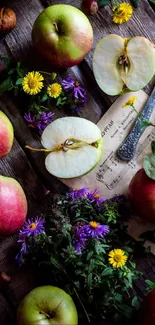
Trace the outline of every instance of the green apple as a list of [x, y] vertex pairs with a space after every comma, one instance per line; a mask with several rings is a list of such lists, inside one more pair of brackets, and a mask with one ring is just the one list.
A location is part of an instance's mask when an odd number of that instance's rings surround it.
[[93, 70], [95, 78], [99, 86], [103, 91], [109, 95], [116, 95], [124, 92], [131, 91], [137, 91], [141, 89], [147, 85], [152, 78], [155, 72], [155, 48], [153, 44], [147, 39], [143, 37], [138, 36], [131, 38], [122, 38], [121, 36], [113, 34], [109, 34], [101, 39], [97, 45], [93, 57]]
[[70, 67], [79, 63], [87, 54], [90, 50], [92, 46], [93, 40], [93, 31], [90, 23], [88, 19], [84, 13], [75, 7], [69, 5], [63, 4], [56, 4], [58, 5], [53, 5], [43, 10], [34, 23], [32, 33], [32, 39], [34, 47], [38, 50], [40, 54], [52, 64], [58, 67]]
[[18, 307], [17, 316], [17, 321], [18, 325], [78, 325], [78, 316], [76, 308], [74, 303], [70, 295], [69, 295], [63, 290], [57, 287], [46, 285], [48, 286], [43, 286], [35, 288], [29, 293], [25, 297]]
[[64, 117], [56, 120], [48, 125], [42, 134], [41, 139], [42, 144], [45, 149], [34, 149], [26, 145], [27, 148], [38, 151], [45, 151], [47, 154], [45, 161], [45, 165], [47, 170], [52, 174], [57, 177], [62, 178], [73, 178], [81, 176], [89, 172], [97, 165], [100, 160], [102, 155], [103, 143], [100, 128], [92, 122], [86, 119], [77, 117]]
[[6, 115], [1, 111], [0, 112], [0, 159], [7, 155], [10, 151], [12, 147], [13, 143], [14, 136], [14, 132], [13, 127], [10, 121]]

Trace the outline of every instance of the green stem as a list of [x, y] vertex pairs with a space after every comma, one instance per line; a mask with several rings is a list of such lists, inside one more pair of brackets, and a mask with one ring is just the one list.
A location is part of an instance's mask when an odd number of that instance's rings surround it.
[[84, 305], [81, 300], [78, 293], [77, 292], [75, 288], [73, 289], [82, 307], [86, 316], [89, 323], [91, 322], [88, 314], [86, 310]]
[[134, 105], [131, 105], [131, 106], [138, 116], [142, 118], [142, 120], [150, 124], [147, 126], [151, 126], [155, 127], [155, 124], [154, 124], [147, 119], [140, 113], [137, 111]]
[[51, 77], [51, 73], [44, 71], [39, 70], [39, 72], [43, 74], [50, 75]]

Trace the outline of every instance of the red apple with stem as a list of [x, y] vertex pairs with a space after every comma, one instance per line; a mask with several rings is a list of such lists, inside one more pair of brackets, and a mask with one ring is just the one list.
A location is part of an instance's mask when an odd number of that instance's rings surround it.
[[0, 175], [0, 235], [2, 236], [6, 236], [10, 235], [14, 233], [22, 227], [26, 218], [27, 212], [27, 202], [25, 194], [21, 186], [15, 179], [8, 177]]
[[10, 121], [6, 115], [1, 111], [0, 112], [0, 159], [7, 155], [10, 151], [12, 147], [13, 143], [14, 133], [13, 127]]
[[70, 5], [62, 4], [56, 4], [48, 7], [41, 12], [34, 23], [32, 33], [32, 40], [34, 46], [43, 57], [50, 62], [52, 66], [60, 67], [64, 68], [73, 66], [81, 62], [91, 49], [93, 41], [93, 31], [90, 23], [88, 19], [84, 13], [80, 10]]

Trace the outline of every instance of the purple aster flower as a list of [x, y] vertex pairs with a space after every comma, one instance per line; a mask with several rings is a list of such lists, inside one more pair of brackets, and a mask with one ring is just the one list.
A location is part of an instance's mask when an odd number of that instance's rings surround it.
[[24, 242], [25, 237], [35, 236], [45, 231], [44, 225], [45, 221], [40, 217], [37, 217], [33, 219], [29, 219], [29, 220], [25, 222], [23, 227], [19, 232], [19, 238], [18, 242]]
[[87, 197], [91, 203], [96, 203], [99, 208], [100, 208], [102, 204], [105, 200], [103, 197], [100, 197], [99, 191], [96, 189], [92, 191], [87, 193]]
[[87, 195], [88, 188], [86, 187], [84, 187], [80, 189], [74, 189], [68, 190], [70, 191], [66, 194], [67, 198], [68, 200], [68, 198], [73, 200], [77, 200], [82, 197], [86, 197]]
[[63, 87], [64, 90], [66, 91], [74, 89], [74, 86], [75, 82], [69, 75], [66, 79], [62, 80], [62, 83], [61, 83]]
[[95, 221], [90, 221], [88, 225], [85, 225], [81, 228], [83, 228], [82, 231], [87, 237], [88, 238], [97, 238], [95, 239], [103, 238], [108, 232], [109, 234], [109, 227], [106, 225], [102, 225], [99, 223]]
[[37, 129], [40, 135], [41, 135], [44, 130], [47, 126], [48, 124], [52, 122], [52, 118], [54, 114], [55, 113], [49, 112], [50, 113], [42, 112], [41, 112], [39, 116], [35, 115], [32, 116], [30, 112], [26, 113], [25, 112], [24, 118], [28, 123], [30, 128], [31, 127]]
[[95, 221], [92, 221], [87, 224], [79, 226], [79, 224], [76, 226], [74, 235], [73, 244], [74, 249], [77, 254], [81, 254], [83, 249], [85, 248], [87, 242], [90, 238], [94, 238], [99, 239], [104, 238], [104, 237], [108, 232], [109, 234], [109, 227], [106, 225], [102, 225], [99, 223]]
[[86, 90], [82, 87], [80, 86], [79, 82], [72, 79], [72, 77], [68, 76], [67, 78], [63, 80], [61, 84], [62, 84], [64, 90], [68, 92], [69, 91], [72, 96], [73, 94], [73, 99], [80, 101], [80, 104], [84, 103], [82, 104], [84, 105], [86, 101]]
[[15, 261], [16, 260], [19, 266], [22, 266], [24, 258], [24, 256], [26, 253], [29, 247], [26, 243], [24, 236], [23, 239], [19, 239], [17, 242], [23, 243], [22, 244], [21, 248], [19, 252], [15, 257]]
[[83, 249], [85, 248], [85, 246], [87, 238], [85, 232], [82, 231], [83, 226], [79, 225], [79, 224], [78, 222], [75, 228], [75, 230], [73, 244], [74, 249], [77, 254], [81, 254]]

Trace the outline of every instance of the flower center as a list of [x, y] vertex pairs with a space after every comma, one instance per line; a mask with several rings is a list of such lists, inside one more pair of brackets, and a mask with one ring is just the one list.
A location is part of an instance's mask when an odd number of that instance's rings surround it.
[[89, 223], [92, 228], [97, 229], [98, 227], [98, 223], [96, 221], [92, 221]]
[[101, 198], [100, 197], [100, 195], [98, 194], [94, 194], [94, 198], [97, 199]]
[[77, 81], [74, 83], [75, 87], [78, 87], [79, 86], [79, 82]]
[[30, 88], [33, 89], [37, 87], [38, 85], [38, 84], [37, 80], [33, 79], [30, 79], [28, 82]]
[[37, 228], [37, 224], [35, 223], [33, 223], [29, 225], [28, 228], [31, 229], [36, 229]]
[[117, 253], [114, 257], [115, 262], [121, 262], [122, 258], [122, 256], [118, 254]]

